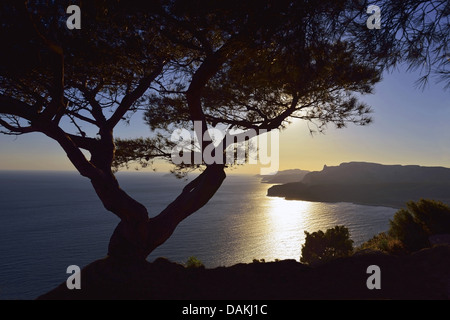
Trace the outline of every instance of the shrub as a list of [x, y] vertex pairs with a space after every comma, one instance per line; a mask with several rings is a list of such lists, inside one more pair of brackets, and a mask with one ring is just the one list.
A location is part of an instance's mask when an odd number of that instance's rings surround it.
[[415, 251], [429, 246], [428, 237], [433, 234], [450, 233], [450, 207], [440, 202], [432, 200], [422, 199], [417, 202], [411, 201], [407, 203], [407, 208], [398, 210], [390, 222], [389, 235], [394, 238], [400, 240], [408, 251]]
[[389, 235], [399, 240], [404, 244], [405, 248], [409, 251], [415, 251], [425, 247], [429, 246], [428, 237], [422, 226], [414, 217], [409, 211], [404, 209], [400, 209], [400, 210], [396, 212], [392, 220], [390, 220], [390, 224]]
[[265, 259], [258, 259], [260, 260], [256, 259], [254, 259], [253, 258], [252, 263], [265, 263]]
[[399, 240], [383, 232], [363, 243], [358, 249], [359, 250], [369, 249], [370, 250], [376, 250], [384, 252], [391, 254], [404, 254], [405, 250], [403, 243]]
[[185, 264], [185, 267], [188, 268], [204, 268], [204, 264], [197, 258], [193, 256], [190, 256]]
[[450, 233], [450, 207], [442, 202], [432, 200], [422, 199], [417, 202], [408, 202], [407, 205], [408, 210], [414, 217], [422, 226], [424, 230], [428, 235]]
[[344, 226], [336, 226], [333, 228], [327, 229], [325, 233], [321, 230], [311, 233], [305, 231], [306, 238], [305, 243], [302, 247], [302, 254], [300, 262], [312, 265], [322, 262], [326, 262], [339, 257], [349, 256], [353, 250], [353, 242], [350, 238], [349, 230]]

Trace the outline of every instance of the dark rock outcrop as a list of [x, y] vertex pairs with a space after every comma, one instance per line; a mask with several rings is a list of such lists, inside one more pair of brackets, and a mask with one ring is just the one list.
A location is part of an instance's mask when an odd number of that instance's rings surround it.
[[[152, 263], [144, 262], [139, 264], [121, 262], [108, 258], [96, 261], [84, 268], [81, 275], [82, 285], [81, 290], [68, 290], [65, 283], [38, 298], [41, 299], [109, 299], [204, 300], [216, 299], [225, 300], [261, 299], [266, 300], [329, 299], [450, 299], [450, 246], [443, 245], [421, 250], [410, 255], [398, 256], [389, 255], [378, 252], [365, 252], [345, 258], [341, 258], [316, 267], [310, 267], [292, 260], [264, 263], [238, 264], [230, 267], [221, 267], [212, 269], [202, 268], [190, 269], [164, 259], [159, 259]], [[371, 265], [378, 265], [381, 271], [381, 290], [368, 290], [366, 283], [368, 277], [367, 268]]]

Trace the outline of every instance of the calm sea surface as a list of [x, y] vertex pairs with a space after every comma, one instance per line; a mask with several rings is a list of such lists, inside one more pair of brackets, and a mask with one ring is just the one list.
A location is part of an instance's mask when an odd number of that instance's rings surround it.
[[[48, 291], [67, 279], [66, 269], [70, 265], [84, 266], [106, 255], [109, 238], [119, 220], [114, 215], [103, 208], [88, 180], [75, 173], [67, 172], [0, 172], [0, 299], [32, 299]], [[196, 256], [209, 268], [250, 262], [254, 259], [264, 259], [270, 261], [277, 259], [300, 259], [305, 230], [311, 232], [339, 225], [347, 226], [356, 245], [387, 229], [390, 219], [397, 210], [390, 208], [365, 206], [346, 203], [318, 203], [266, 197], [266, 192], [270, 185], [261, 183], [255, 176], [229, 175], [213, 199], [203, 208], [181, 223], [171, 238], [148, 257], [149, 262], [161, 256], [177, 262], [185, 262], [189, 256]], [[118, 173], [118, 178], [124, 190], [147, 207], [151, 216], [156, 215], [169, 204], [182, 189], [185, 183], [172, 177], [152, 173]]]

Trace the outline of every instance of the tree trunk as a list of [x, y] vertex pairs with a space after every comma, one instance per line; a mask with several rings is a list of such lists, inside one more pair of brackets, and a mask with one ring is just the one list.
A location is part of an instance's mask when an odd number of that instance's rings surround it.
[[[117, 214], [121, 219], [110, 240], [108, 251], [108, 255], [115, 258], [128, 261], [133, 260], [145, 260], [151, 252], [166, 241], [173, 233], [179, 223], [202, 207], [209, 201], [219, 188], [226, 177], [223, 165], [210, 165], [200, 175], [185, 187], [180, 195], [159, 214], [153, 218], [148, 218], [147, 211], [144, 206], [131, 198], [116, 185], [112, 187], [93, 183], [98, 194], [107, 209]], [[145, 209], [145, 218], [143, 214]]]

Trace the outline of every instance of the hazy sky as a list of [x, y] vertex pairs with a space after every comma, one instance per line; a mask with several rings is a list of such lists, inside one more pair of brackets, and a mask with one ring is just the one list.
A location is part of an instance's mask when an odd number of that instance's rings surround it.
[[[331, 123], [325, 134], [310, 135], [306, 123], [301, 121], [295, 122], [280, 134], [280, 170], [295, 168], [310, 170], [321, 170], [324, 165], [337, 165], [343, 162], [356, 161], [375, 162], [385, 164], [414, 164], [426, 166], [441, 166], [450, 167], [450, 91], [443, 90], [444, 84], [431, 81], [424, 90], [415, 87], [415, 81], [420, 77], [419, 73], [409, 73], [402, 70], [385, 75], [383, 80], [376, 87], [375, 93], [364, 97], [363, 100], [373, 107], [374, 122], [367, 126], [350, 125], [346, 128], [337, 130]], [[57, 143], [41, 134], [35, 133], [16, 137], [0, 135], [0, 170], [74, 170], [64, 153]], [[116, 136], [125, 137], [135, 137], [148, 136], [150, 132], [140, 116], [136, 116], [128, 127], [123, 125], [116, 129]], [[246, 165], [232, 171], [238, 173], [259, 173], [259, 167], [255, 165]], [[160, 171], [164, 171], [167, 167], [160, 167]]]

